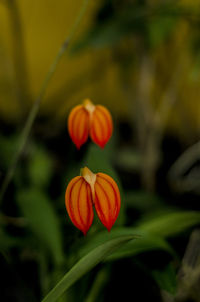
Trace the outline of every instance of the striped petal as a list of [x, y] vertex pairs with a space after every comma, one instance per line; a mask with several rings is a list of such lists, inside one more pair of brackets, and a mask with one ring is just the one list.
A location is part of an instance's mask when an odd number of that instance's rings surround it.
[[86, 182], [82, 176], [77, 176], [71, 180], [67, 187], [65, 195], [65, 203], [68, 214], [73, 224], [86, 235], [86, 234], [90, 227], [92, 223], [94, 215], [93, 211], [92, 202], [92, 197], [90, 185]]
[[87, 141], [89, 132], [89, 114], [87, 110], [81, 105], [77, 105], [79, 106], [74, 107], [70, 113], [69, 115], [68, 122], [68, 128], [69, 134], [72, 140], [78, 149], [80, 149], [81, 145], [85, 143]]
[[112, 134], [113, 127], [112, 118], [109, 112], [104, 106], [98, 105], [95, 108], [94, 112], [92, 114], [90, 121], [90, 136], [94, 143], [98, 144], [102, 149], [105, 145], [109, 140]]
[[120, 209], [121, 202], [120, 193], [117, 185], [115, 181], [109, 176], [103, 173], [97, 173], [96, 176], [96, 181], [94, 186], [95, 194], [94, 203], [97, 214], [103, 225], [110, 231], [118, 216]]

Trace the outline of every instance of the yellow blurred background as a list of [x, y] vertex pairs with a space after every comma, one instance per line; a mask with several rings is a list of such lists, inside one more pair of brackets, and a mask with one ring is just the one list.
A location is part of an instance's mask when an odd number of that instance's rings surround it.
[[[143, 65], [140, 52], [136, 58], [135, 68], [126, 76], [121, 72], [120, 61], [120, 56], [116, 59], [116, 55], [121, 54], [125, 57], [135, 50], [131, 38], [124, 38], [116, 47], [89, 47], [81, 51], [72, 53], [71, 49], [85, 32], [93, 27], [95, 15], [101, 5], [101, 1], [91, 1], [77, 32], [69, 48], [57, 67], [56, 71], [48, 87], [46, 95], [41, 105], [40, 112], [64, 121], [70, 108], [84, 99], [89, 97], [96, 103], [106, 104], [117, 118], [123, 117], [134, 118], [134, 110], [136, 112], [138, 95], [145, 94], [152, 109], [159, 113], [159, 105], [167, 101], [168, 94], [176, 99], [169, 111], [167, 119], [167, 127], [181, 135], [190, 137], [191, 132], [198, 136], [200, 129], [200, 70], [196, 68], [199, 63], [199, 58], [191, 55], [190, 44], [188, 40], [195, 29], [185, 20], [179, 21], [170, 38], [167, 42], [162, 43], [144, 55], [146, 62], [144, 66], [146, 75], [143, 74]], [[59, 1], [55, 6], [55, 1], [51, 0], [36, 1], [30, 0], [7, 1], [3, 0], [0, 5], [0, 115], [3, 120], [14, 122], [19, 119], [24, 109], [28, 110], [39, 93], [40, 89], [51, 64], [64, 40], [69, 33], [74, 21], [78, 14], [82, 4], [82, 0], [72, 1]], [[179, 1], [179, 3], [195, 9], [200, 7], [198, 1]], [[144, 76], [147, 80], [140, 80]], [[137, 115], [141, 113], [137, 110]]]

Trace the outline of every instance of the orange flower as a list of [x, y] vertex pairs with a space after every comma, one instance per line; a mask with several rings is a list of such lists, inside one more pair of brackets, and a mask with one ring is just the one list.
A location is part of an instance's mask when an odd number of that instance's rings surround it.
[[92, 223], [94, 215], [93, 210], [93, 204], [98, 216], [103, 225], [110, 231], [118, 216], [120, 208], [121, 203], [119, 190], [117, 185], [115, 181], [109, 176], [107, 174], [101, 173], [94, 174], [86, 167], [81, 170], [81, 176], [76, 177], [71, 180], [67, 187], [65, 195], [65, 203], [67, 211], [71, 220], [74, 225], [86, 235]]
[[99, 145], [102, 149], [110, 138], [112, 134], [113, 125], [111, 116], [108, 110], [104, 106], [100, 105], [94, 105], [90, 100], [86, 99], [81, 106], [79, 105], [73, 108], [69, 115], [68, 122], [68, 128], [69, 134], [72, 140], [75, 144], [78, 149], [80, 149], [81, 145], [85, 143], [89, 135], [95, 144]]

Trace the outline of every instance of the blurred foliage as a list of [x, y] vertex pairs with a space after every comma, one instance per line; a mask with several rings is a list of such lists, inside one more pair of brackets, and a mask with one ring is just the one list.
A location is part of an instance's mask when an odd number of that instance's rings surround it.
[[40, 188], [44, 188], [48, 186], [50, 182], [51, 178], [53, 174], [53, 163], [51, 158], [48, 152], [41, 148], [36, 149], [33, 146], [28, 168], [29, 170], [29, 175], [30, 181], [32, 185]]
[[26, 218], [31, 229], [37, 238], [41, 240], [41, 246], [44, 244], [49, 252], [51, 253], [56, 264], [60, 264], [63, 260], [63, 256], [61, 236], [61, 231], [59, 228], [59, 223], [54, 211], [49, 200], [47, 199], [46, 195], [34, 188], [35, 189], [28, 189], [21, 191], [19, 191], [17, 197], [17, 201], [22, 212], [24, 217]]
[[[68, 289], [58, 301], [84, 301], [88, 302], [129, 300], [132, 296], [135, 301], [159, 301], [168, 302], [166, 292], [173, 302], [180, 297], [181, 282], [178, 273], [184, 262], [187, 244], [195, 255], [196, 248], [188, 243], [191, 233], [200, 226], [199, 197], [199, 170], [200, 91], [199, 80], [200, 72], [199, 39], [200, 19], [199, 0], [160, 1], [134, 0], [103, 0], [90, 3], [87, 13], [68, 51], [61, 61], [52, 79], [20, 161], [15, 168], [15, 175], [4, 196], [0, 214], [0, 263], [3, 282], [0, 287], [2, 301], [39, 301], [61, 280], [60, 286], [53, 292], [56, 296]], [[2, 0], [0, 4], [0, 120], [1, 124], [0, 139], [0, 181], [2, 182], [13, 158], [19, 147], [19, 134], [31, 105], [37, 96], [47, 71], [65, 37], [69, 33], [82, 1], [61, 1], [56, 6], [53, 0], [44, 1]], [[85, 237], [72, 224], [65, 210], [64, 195], [68, 182], [77, 175], [84, 166], [88, 166], [93, 172], [104, 172], [114, 178], [120, 189], [122, 205], [118, 219], [109, 234], [95, 216], [91, 229]], [[112, 138], [102, 151], [90, 141], [77, 152], [67, 133], [67, 120], [69, 109], [89, 96], [94, 102], [106, 105], [113, 115], [114, 131]], [[190, 277], [198, 273], [192, 266], [185, 282], [192, 289], [195, 285]], [[193, 292], [192, 301], [198, 302], [198, 295]]]
[[172, 265], [170, 264], [162, 271], [156, 271], [156, 270], [152, 272], [152, 273], [154, 277], [158, 283], [161, 289], [165, 290], [171, 294], [174, 295], [176, 291], [176, 273]]
[[8, 166], [10, 162], [10, 159], [15, 152], [16, 152], [18, 145], [18, 136], [19, 135], [15, 134], [13, 136], [8, 138], [8, 137], [1, 136], [0, 139], [0, 144], [1, 148], [0, 149], [0, 153], [2, 169], [6, 169]]
[[133, 36], [133, 34], [141, 35], [146, 39], [145, 46], [154, 47], [165, 41], [169, 36], [180, 17], [188, 14], [188, 11], [179, 5], [172, 2], [154, 5], [149, 5], [138, 1], [138, 3], [134, 2], [126, 4], [120, 3], [116, 1], [105, 1], [102, 9], [98, 15], [96, 27], [93, 27], [90, 32], [73, 50], [79, 50], [85, 47], [91, 46], [94, 47], [100, 47], [111, 46], [120, 42], [121, 39], [129, 36]]

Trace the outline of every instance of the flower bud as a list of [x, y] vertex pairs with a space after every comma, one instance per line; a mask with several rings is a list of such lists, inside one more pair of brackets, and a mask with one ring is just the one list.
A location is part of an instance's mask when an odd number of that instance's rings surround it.
[[71, 180], [67, 187], [65, 197], [65, 202], [67, 211], [72, 222], [78, 229], [82, 231], [85, 235], [89, 229], [92, 223], [94, 215], [93, 210], [93, 203], [96, 210], [98, 216], [103, 225], [110, 231], [118, 216], [120, 209], [120, 193], [117, 185], [115, 181], [109, 176], [107, 174], [101, 173], [94, 174], [86, 167], [81, 170], [81, 176], [77, 176]]
[[94, 143], [103, 148], [110, 138], [112, 134], [113, 127], [112, 118], [108, 110], [104, 106], [98, 105], [95, 106], [90, 100], [86, 99], [81, 106], [79, 105], [72, 109], [69, 115], [68, 124], [68, 128], [69, 134], [73, 142], [74, 142], [78, 149], [87, 141], [89, 134]]

